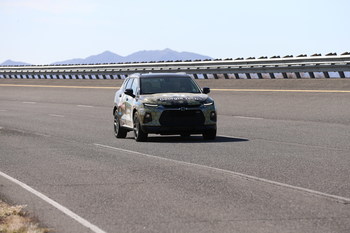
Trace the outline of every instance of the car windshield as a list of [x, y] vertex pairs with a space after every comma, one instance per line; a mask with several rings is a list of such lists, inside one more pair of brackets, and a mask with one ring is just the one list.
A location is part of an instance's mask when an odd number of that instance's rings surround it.
[[200, 93], [200, 89], [198, 87], [190, 77], [149, 77], [145, 78], [141, 78], [140, 81], [141, 94], [146, 94], [167, 93]]

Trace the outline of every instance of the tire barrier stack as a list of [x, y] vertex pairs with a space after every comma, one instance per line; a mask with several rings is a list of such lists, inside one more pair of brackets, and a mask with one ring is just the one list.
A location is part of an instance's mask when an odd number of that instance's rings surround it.
[[74, 65], [76, 64], [58, 65], [0, 66], [0, 79], [123, 79], [133, 73], [145, 73], [184, 72], [190, 74], [196, 79], [297, 79], [338, 78], [350, 78], [350, 53], [347, 52], [340, 55], [334, 53], [330, 53], [323, 56], [319, 54], [315, 54], [311, 56], [301, 55], [295, 57], [291, 56], [286, 56], [282, 58], [279, 56], [274, 56], [270, 58], [264, 57], [257, 58], [251, 57], [245, 59], [241, 58], [233, 59], [225, 59], [185, 61], [167, 61], [151, 62], [129, 63], [89, 64]]

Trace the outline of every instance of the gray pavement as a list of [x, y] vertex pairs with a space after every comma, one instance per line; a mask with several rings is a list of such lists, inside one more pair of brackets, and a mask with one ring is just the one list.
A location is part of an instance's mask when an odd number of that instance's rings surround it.
[[[335, 195], [346, 199], [350, 199], [350, 145], [350, 93], [229, 92], [214, 91], [210, 94], [216, 100], [219, 111], [219, 136], [215, 142], [203, 141], [200, 136], [192, 136], [188, 141], [176, 136], [164, 136], [151, 135], [148, 143], [136, 143], [130, 136], [126, 139], [117, 139], [113, 136], [111, 107], [114, 93], [114, 89], [80, 89], [25, 87], [0, 87], [0, 171], [5, 173], [27, 184], [107, 232], [350, 232], [350, 206], [342, 201], [316, 193]], [[88, 232], [87, 228], [40, 199], [0, 176], [0, 197], [17, 204], [28, 204], [28, 209], [46, 226], [54, 228], [58, 232]], [[200, 80], [200, 84], [217, 88], [316, 89], [349, 90], [348, 80], [306, 80], [304, 87], [295, 80]], [[93, 80], [88, 85], [89, 80], [32, 80], [30, 84], [62, 85], [119, 86], [120, 80]], [[28, 84], [27, 80], [0, 80], [0, 84], [7, 83]], [[270, 184], [264, 180], [286, 185]], [[248, 179], [251, 175], [258, 179]]]

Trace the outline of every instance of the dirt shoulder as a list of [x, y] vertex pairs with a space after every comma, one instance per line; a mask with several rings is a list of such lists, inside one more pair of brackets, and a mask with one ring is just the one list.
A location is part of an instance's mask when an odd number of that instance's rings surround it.
[[41, 228], [35, 219], [29, 216], [29, 214], [24, 211], [25, 206], [21, 205], [12, 206], [0, 200], [0, 232], [5, 233], [15, 232], [22, 233], [46, 233], [52, 231], [52, 230], [45, 228]]

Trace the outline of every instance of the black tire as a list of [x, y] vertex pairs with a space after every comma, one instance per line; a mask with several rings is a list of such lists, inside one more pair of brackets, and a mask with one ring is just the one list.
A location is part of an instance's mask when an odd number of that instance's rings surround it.
[[216, 129], [211, 129], [213, 130], [207, 130], [207, 131], [203, 133], [203, 138], [206, 140], [214, 140], [216, 139], [216, 135], [217, 131]]
[[127, 134], [127, 130], [125, 129], [120, 126], [120, 122], [117, 112], [115, 112], [114, 115], [114, 129], [115, 137], [118, 138], [126, 138]]
[[141, 142], [147, 141], [148, 134], [146, 133], [142, 130], [140, 122], [138, 113], [136, 112], [134, 115], [133, 120], [134, 124], [134, 137], [136, 141]]

